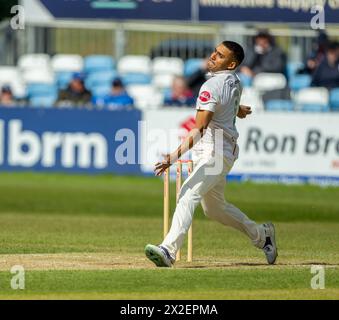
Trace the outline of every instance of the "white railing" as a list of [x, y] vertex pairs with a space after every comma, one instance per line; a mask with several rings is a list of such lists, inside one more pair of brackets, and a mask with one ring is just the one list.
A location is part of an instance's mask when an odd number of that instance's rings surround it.
[[[258, 28], [268, 28], [278, 41], [288, 53], [290, 60], [303, 60], [312, 48], [312, 41], [317, 37], [317, 32], [306, 25], [299, 25], [255, 24], [247, 25], [239, 23], [228, 23], [224, 24], [216, 23], [200, 23], [146, 22], [139, 22], [131, 21], [123, 22], [95, 21], [91, 20], [85, 21], [55, 20], [50, 22], [38, 23], [28, 23], [24, 31], [12, 31], [8, 33], [9, 22], [0, 23], [0, 41], [2, 53], [0, 57], [2, 63], [6, 62], [12, 64], [19, 54], [37, 52], [45, 52], [50, 54], [59, 53], [78, 53], [83, 55], [94, 54], [110, 54], [118, 58], [126, 54], [150, 54], [152, 48], [156, 47], [163, 41], [167, 39], [198, 40], [210, 40], [216, 43], [225, 39], [237, 40], [245, 45], [249, 45]], [[329, 36], [339, 40], [339, 27], [334, 25], [326, 29]]]

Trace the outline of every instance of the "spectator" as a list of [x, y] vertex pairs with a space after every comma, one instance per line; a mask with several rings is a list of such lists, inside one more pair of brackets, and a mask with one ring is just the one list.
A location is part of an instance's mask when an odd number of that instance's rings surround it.
[[203, 83], [205, 83], [207, 79], [206, 76], [207, 72], [208, 74], [207, 65], [208, 59], [206, 59], [198, 70], [194, 72], [191, 76], [189, 76], [186, 80], [188, 86], [192, 91], [194, 97], [197, 98], [198, 98], [200, 89]]
[[277, 46], [275, 44], [274, 38], [266, 31], [261, 31], [254, 37], [254, 48], [249, 50], [246, 56], [246, 58], [240, 70], [242, 73], [250, 77], [253, 77], [257, 74], [262, 72], [275, 73], [285, 73], [286, 63], [286, 56], [282, 50]]
[[71, 106], [84, 107], [89, 105], [91, 101], [91, 92], [86, 89], [84, 82], [84, 76], [79, 73], [75, 73], [72, 80], [69, 85], [67, 89], [60, 91], [57, 103], [58, 106]]
[[93, 101], [94, 104], [100, 107], [105, 107], [112, 110], [115, 109], [120, 109], [128, 107], [133, 107], [134, 105], [134, 101], [132, 97], [130, 97], [126, 91], [122, 81], [120, 78], [115, 78], [112, 83], [112, 89], [110, 94], [102, 98], [94, 98]]
[[318, 67], [315, 71], [312, 78], [311, 86], [324, 87], [331, 89], [339, 87], [339, 43], [329, 43], [328, 49], [324, 58]]
[[195, 99], [191, 90], [188, 88], [184, 77], [178, 76], [176, 76], [173, 81], [172, 87], [171, 90], [171, 94], [167, 99], [166, 97], [164, 102], [165, 106], [193, 106], [195, 103]]
[[15, 100], [14, 100], [12, 91], [10, 87], [8, 86], [3, 86], [1, 90], [0, 101], [0, 106], [11, 107], [15, 106]]
[[297, 71], [298, 74], [308, 74], [312, 75], [323, 59], [326, 53], [328, 47], [329, 41], [328, 37], [326, 33], [327, 32], [320, 30], [318, 36], [312, 44], [313, 49], [311, 54], [307, 57], [304, 67]]

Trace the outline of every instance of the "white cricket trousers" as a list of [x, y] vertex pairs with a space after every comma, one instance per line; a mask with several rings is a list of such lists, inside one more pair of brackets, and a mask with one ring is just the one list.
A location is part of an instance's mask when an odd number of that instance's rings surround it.
[[[251, 220], [240, 210], [225, 200], [224, 193], [224, 189], [226, 182], [226, 176], [233, 166], [234, 160], [231, 160], [221, 155], [217, 160], [211, 157], [201, 157], [195, 162], [195, 166], [193, 171], [183, 184], [180, 193], [177, 205], [174, 213], [170, 230], [161, 245], [167, 248], [172, 258], [175, 259], [176, 253], [182, 246], [185, 236], [191, 225], [196, 207], [201, 203], [205, 215], [223, 224], [234, 228], [242, 232], [249, 237], [255, 247], [262, 248], [265, 243], [265, 232], [263, 227]], [[218, 170], [212, 169], [214, 167], [219, 167]], [[219, 160], [219, 165], [214, 164]]]

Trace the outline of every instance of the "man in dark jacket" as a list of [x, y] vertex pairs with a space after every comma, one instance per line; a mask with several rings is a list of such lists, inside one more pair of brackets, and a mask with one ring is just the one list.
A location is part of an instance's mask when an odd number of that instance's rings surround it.
[[325, 87], [329, 89], [338, 88], [339, 86], [339, 43], [329, 43], [328, 49], [324, 58], [318, 67], [315, 71], [312, 78], [311, 86], [321, 87]]
[[273, 73], [285, 73], [286, 63], [286, 56], [282, 50], [274, 44], [274, 39], [269, 33], [265, 31], [261, 31], [255, 36], [254, 43], [254, 48], [249, 50], [243, 67], [241, 67], [240, 71], [247, 76], [254, 77], [256, 74], [264, 72]]
[[86, 89], [84, 82], [84, 75], [79, 73], [75, 73], [71, 82], [66, 90], [61, 90], [59, 93], [57, 105], [61, 107], [69, 106], [70, 107], [85, 107], [89, 105], [91, 101], [91, 92]]

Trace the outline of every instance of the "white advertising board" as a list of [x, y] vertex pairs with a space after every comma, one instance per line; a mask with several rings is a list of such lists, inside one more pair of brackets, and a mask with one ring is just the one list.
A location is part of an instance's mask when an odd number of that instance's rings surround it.
[[[233, 168], [230, 176], [237, 177], [241, 180], [254, 178], [283, 181], [287, 179], [291, 181], [310, 182], [318, 180], [339, 181], [339, 114], [331, 113], [322, 114], [304, 113], [257, 113], [243, 120], [237, 119], [237, 126], [240, 136], [238, 141], [240, 149], [239, 158]], [[148, 134], [143, 134], [143, 145], [141, 150], [143, 162], [142, 170], [147, 173], [152, 171], [154, 163], [158, 161], [163, 153], [175, 150], [180, 141], [180, 137], [184, 136], [194, 118], [195, 109], [187, 109], [173, 108], [173, 109], [145, 111], [143, 117]]]

